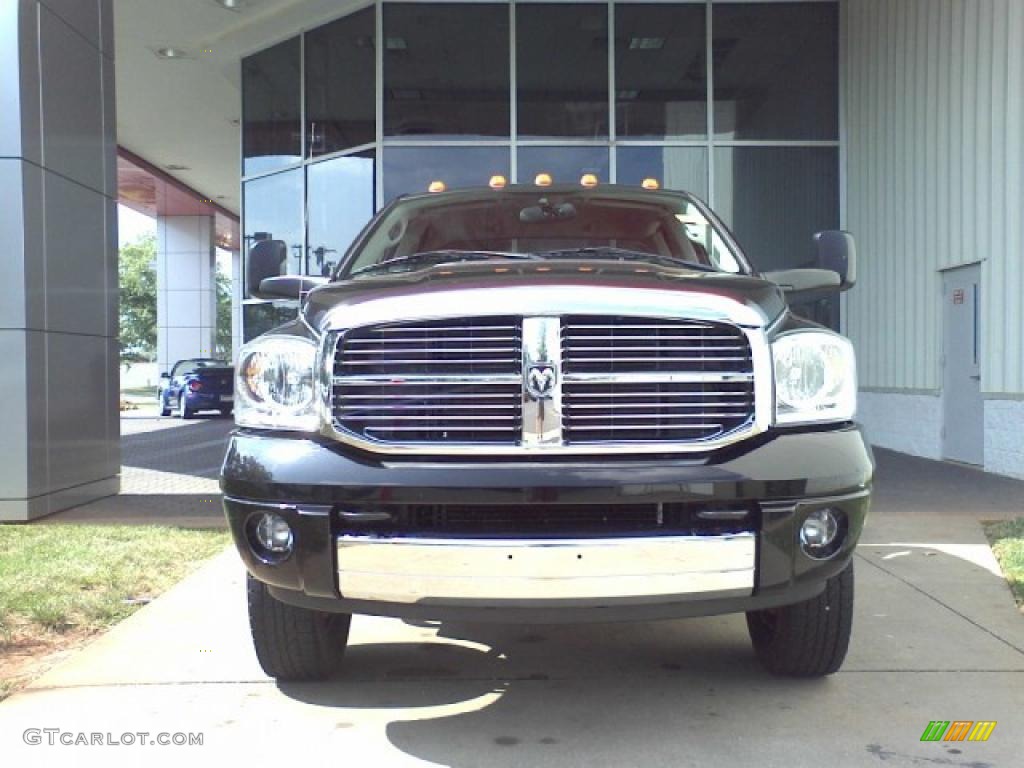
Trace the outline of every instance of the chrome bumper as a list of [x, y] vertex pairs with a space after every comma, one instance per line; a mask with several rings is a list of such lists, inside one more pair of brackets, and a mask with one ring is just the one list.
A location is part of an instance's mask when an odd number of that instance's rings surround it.
[[586, 539], [433, 539], [341, 536], [337, 541], [338, 587], [344, 598], [381, 602], [439, 604], [470, 601], [482, 603], [568, 601], [601, 602], [647, 602], [664, 598], [750, 596], [754, 586], [756, 537], [752, 532], [725, 536], [685, 536], [646, 538]]

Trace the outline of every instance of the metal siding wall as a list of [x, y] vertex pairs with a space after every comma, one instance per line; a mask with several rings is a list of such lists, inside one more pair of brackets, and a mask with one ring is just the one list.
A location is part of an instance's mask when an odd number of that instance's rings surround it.
[[1024, 58], [1024, 2], [1020, 0], [845, 0], [842, 7], [845, 60], [847, 227], [857, 235], [860, 254], [860, 285], [848, 296], [846, 326], [858, 349], [862, 387], [904, 390], [938, 390], [941, 380], [939, 359], [942, 347], [940, 268], [983, 259], [982, 388], [987, 393], [1024, 393], [1024, 239], [1020, 217], [1024, 216]]

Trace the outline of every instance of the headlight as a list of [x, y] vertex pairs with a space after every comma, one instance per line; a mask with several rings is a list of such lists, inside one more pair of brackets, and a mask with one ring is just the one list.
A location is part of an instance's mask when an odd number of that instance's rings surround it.
[[316, 364], [317, 348], [311, 341], [297, 338], [271, 336], [257, 339], [243, 347], [240, 352], [236, 377], [235, 421], [241, 426], [304, 431], [316, 431], [319, 426], [314, 369]]
[[857, 386], [855, 357], [852, 344], [842, 336], [826, 331], [797, 331], [780, 336], [772, 345], [776, 395], [775, 422], [781, 424], [845, 421], [853, 419], [856, 411]]

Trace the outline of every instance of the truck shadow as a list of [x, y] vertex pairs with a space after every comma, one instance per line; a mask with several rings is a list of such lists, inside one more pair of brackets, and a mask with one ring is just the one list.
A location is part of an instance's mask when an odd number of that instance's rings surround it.
[[[485, 624], [414, 625], [430, 637], [423, 642], [352, 645], [346, 653], [344, 679], [325, 684], [280, 684], [286, 696], [317, 706], [361, 710], [395, 710], [385, 727], [388, 741], [404, 753], [432, 763], [455, 766], [532, 765], [561, 760], [583, 764], [634, 765], [638, 749], [673, 750], [711, 728], [739, 728], [750, 712], [740, 715], [735, 704], [748, 696], [766, 697], [784, 710], [793, 709], [793, 689], [801, 689], [803, 697], [828, 688], [828, 681], [790, 681], [770, 677], [760, 667], [750, 647], [741, 615], [703, 619], [635, 624], [517, 626]], [[662, 764], [662, 757], [645, 764]]]

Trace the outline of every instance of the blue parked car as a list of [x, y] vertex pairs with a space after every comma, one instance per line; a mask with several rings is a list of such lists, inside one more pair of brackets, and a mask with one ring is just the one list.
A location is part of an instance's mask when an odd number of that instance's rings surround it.
[[158, 400], [162, 417], [174, 414], [183, 419], [188, 419], [200, 411], [219, 411], [223, 417], [232, 415], [234, 370], [230, 363], [221, 359], [199, 358], [183, 360], [176, 363], [170, 373], [161, 374], [161, 384], [158, 390]]

